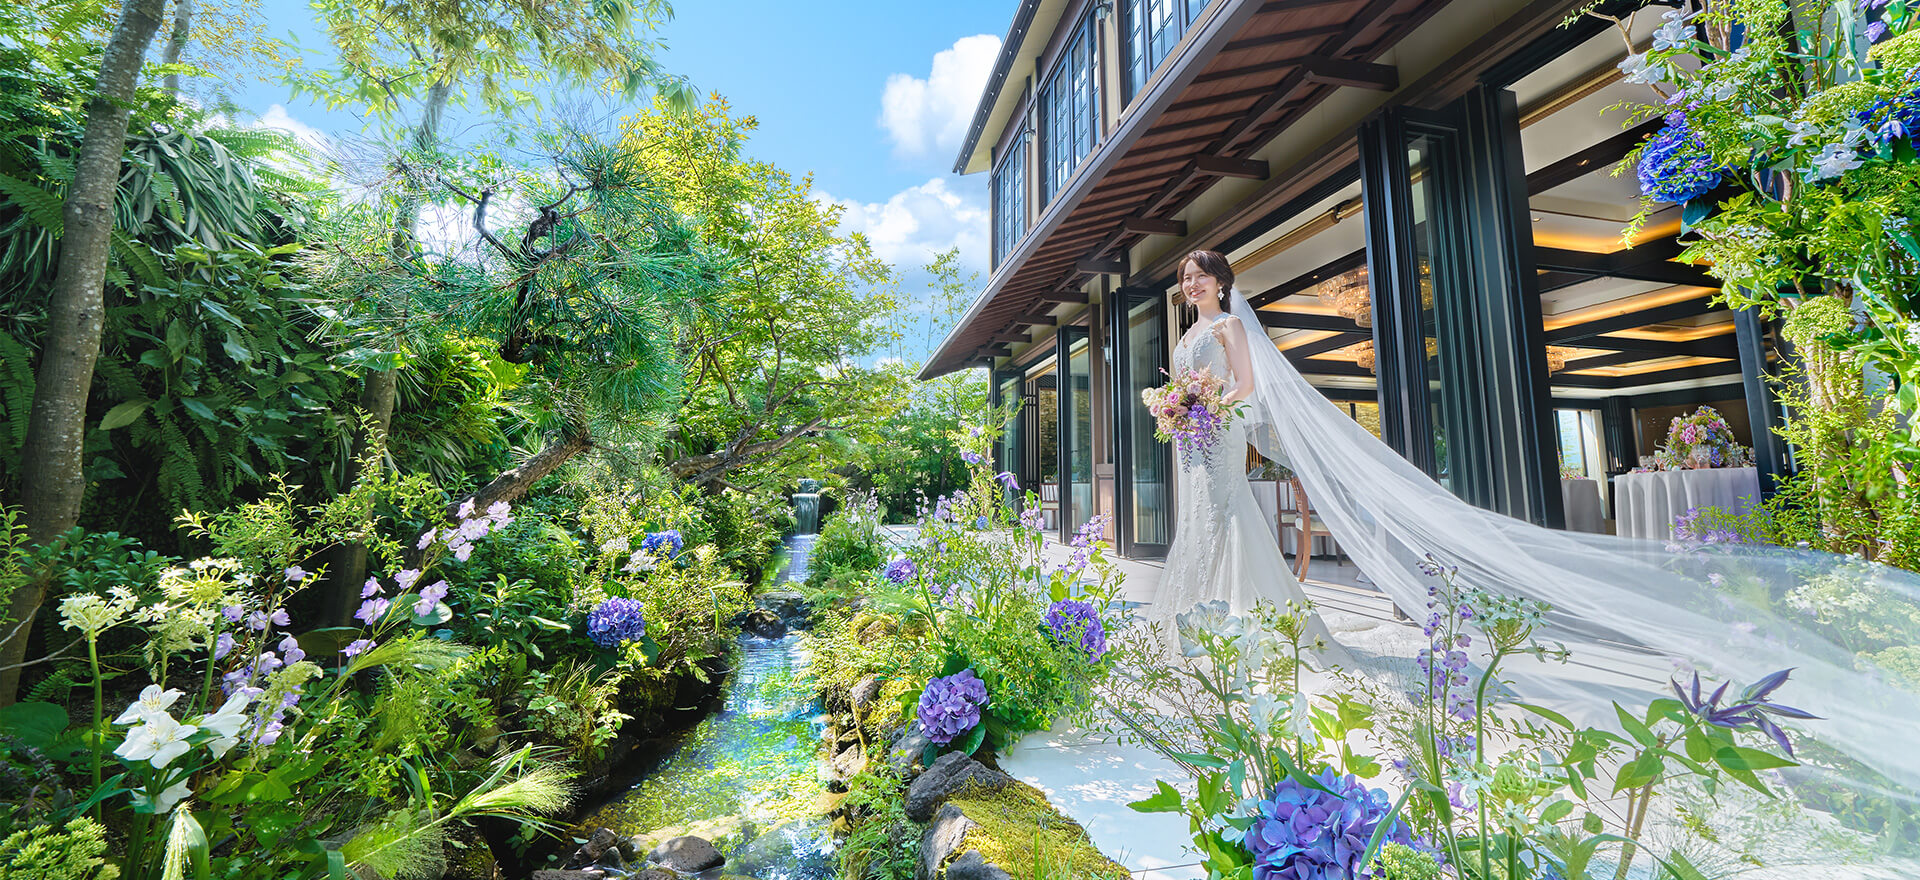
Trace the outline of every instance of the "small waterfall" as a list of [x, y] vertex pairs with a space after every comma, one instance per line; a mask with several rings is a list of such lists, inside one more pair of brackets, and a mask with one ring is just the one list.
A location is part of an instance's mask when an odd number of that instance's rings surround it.
[[[807, 812], [825, 792], [816, 755], [828, 720], [816, 699], [807, 673], [811, 658], [810, 636], [797, 630], [778, 640], [743, 638], [733, 654], [733, 672], [724, 685], [722, 707], [695, 727], [624, 795], [603, 806], [578, 827], [579, 837], [605, 826], [625, 836], [667, 829], [730, 840], [723, 875], [749, 876], [759, 880], [830, 880], [838, 874], [832, 830], [826, 817], [791, 818]], [[790, 536], [785, 582], [804, 581], [813, 534]], [[614, 871], [610, 876], [629, 877], [633, 874]]]
[[819, 485], [818, 481], [810, 479], [802, 479], [796, 492], [791, 496], [795, 517], [795, 535], [810, 535], [817, 534], [819, 527], [820, 506]]

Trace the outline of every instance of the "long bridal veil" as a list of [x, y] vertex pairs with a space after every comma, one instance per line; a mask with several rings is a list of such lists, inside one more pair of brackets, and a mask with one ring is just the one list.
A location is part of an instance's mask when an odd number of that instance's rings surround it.
[[1596, 724], [1613, 725], [1612, 701], [1644, 706], [1649, 696], [1671, 695], [1668, 677], [1689, 666], [1742, 687], [1782, 668], [1794, 671], [1779, 700], [1823, 716], [1800, 729], [1833, 750], [1812, 773], [1893, 799], [1910, 822], [1920, 782], [1920, 647], [1866, 652], [1846, 634], [1850, 628], [1873, 633], [1872, 646], [1920, 646], [1920, 575], [1854, 558], [1800, 549], [1743, 544], [1672, 548], [1663, 543], [1549, 529], [1477, 508], [1458, 499], [1319, 394], [1273, 345], [1262, 345], [1257, 313], [1236, 289], [1229, 309], [1250, 331], [1256, 389], [1247, 415], [1250, 440], [1261, 453], [1292, 468], [1338, 542], [1375, 584], [1409, 615], [1424, 617], [1430, 581], [1419, 569], [1427, 554], [1458, 568], [1461, 584], [1551, 603], [1550, 638], [1567, 643], [1574, 663], [1524, 659], [1510, 678], [1518, 695]]

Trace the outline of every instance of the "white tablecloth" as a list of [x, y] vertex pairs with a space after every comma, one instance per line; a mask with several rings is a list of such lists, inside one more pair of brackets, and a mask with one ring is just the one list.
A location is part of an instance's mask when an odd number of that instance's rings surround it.
[[1761, 496], [1757, 468], [1732, 468], [1691, 469], [1621, 474], [1614, 481], [1618, 535], [1662, 541], [1671, 539], [1673, 519], [1691, 509], [1712, 506], [1734, 513], [1742, 513], [1759, 504]]
[[1594, 533], [1604, 533], [1604, 514], [1597, 480], [1584, 478], [1561, 479], [1566, 528], [1571, 531]]

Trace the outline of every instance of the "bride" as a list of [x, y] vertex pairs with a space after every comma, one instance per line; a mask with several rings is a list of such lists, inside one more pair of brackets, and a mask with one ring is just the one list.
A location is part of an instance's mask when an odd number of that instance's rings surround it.
[[[1149, 618], [1171, 625], [1174, 616], [1201, 602], [1225, 598], [1234, 614], [1242, 614], [1263, 600], [1283, 609], [1289, 601], [1306, 604], [1306, 596], [1283, 557], [1244, 472], [1250, 418], [1234, 418], [1211, 451], [1203, 452], [1176, 449], [1178, 510], [1161, 586], [1149, 609]], [[1242, 318], [1227, 311], [1234, 275], [1228, 261], [1217, 252], [1202, 250], [1191, 253], [1181, 263], [1180, 298], [1198, 312], [1198, 322], [1181, 338], [1172, 355], [1173, 375], [1200, 368], [1229, 381], [1223, 399], [1228, 405], [1248, 404], [1256, 389], [1249, 330]], [[1316, 613], [1306, 635], [1330, 645], [1334, 642]]]
[[[1417, 622], [1427, 620], [1433, 565], [1454, 567], [1461, 586], [1493, 596], [1520, 596], [1550, 605], [1544, 635], [1574, 650], [1572, 664], [1527, 657], [1502, 667], [1502, 678], [1521, 698], [1592, 724], [1613, 724], [1615, 700], [1669, 696], [1673, 670], [1697, 669], [1723, 681], [1754, 682], [1791, 667], [1795, 699], [1822, 719], [1809, 726], [1843, 767], [1869, 767], [1878, 790], [1897, 789], [1910, 805], [1920, 800], [1920, 749], [1889, 748], [1889, 732], [1920, 730], [1920, 678], [1909, 678], [1886, 658], [1858, 655], [1832, 623], [1844, 608], [1868, 608], [1906, 650], [1920, 650], [1920, 575], [1861, 560], [1794, 547], [1739, 543], [1690, 546], [1549, 529], [1473, 506], [1457, 498], [1324, 398], [1267, 338], [1255, 310], [1233, 286], [1233, 271], [1220, 253], [1196, 250], [1181, 262], [1180, 295], [1200, 317], [1172, 354], [1175, 370], [1206, 367], [1230, 382], [1225, 398], [1243, 407], [1211, 451], [1181, 452], [1178, 471], [1179, 509], [1162, 585], [1143, 616], [1164, 622], [1204, 601], [1225, 600], [1239, 613], [1264, 600], [1279, 605], [1304, 596], [1274, 541], [1242, 470], [1246, 444], [1292, 469], [1329, 531], [1375, 586]], [[1327, 628], [1316, 619], [1310, 632], [1327, 639]]]

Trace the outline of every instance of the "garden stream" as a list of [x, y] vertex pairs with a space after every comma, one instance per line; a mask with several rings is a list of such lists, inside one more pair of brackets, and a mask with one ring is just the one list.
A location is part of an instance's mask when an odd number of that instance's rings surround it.
[[[577, 828], [581, 838], [604, 826], [625, 837], [638, 836], [655, 843], [682, 834], [708, 838], [728, 857], [725, 866], [701, 877], [760, 880], [829, 880], [838, 874], [830, 826], [818, 809], [825, 792], [816, 755], [826, 720], [806, 677], [811, 645], [806, 632], [794, 631], [775, 641], [743, 635], [733, 655], [732, 672], [721, 689], [721, 707], [694, 727], [626, 792], [587, 817]], [[805, 581], [809, 551], [817, 534], [799, 534], [788, 538], [785, 583]]]

